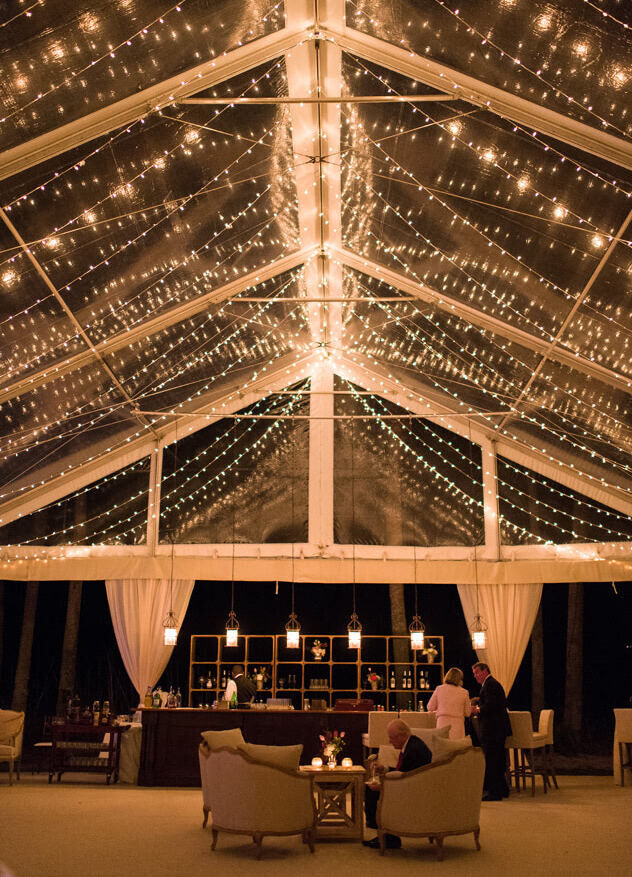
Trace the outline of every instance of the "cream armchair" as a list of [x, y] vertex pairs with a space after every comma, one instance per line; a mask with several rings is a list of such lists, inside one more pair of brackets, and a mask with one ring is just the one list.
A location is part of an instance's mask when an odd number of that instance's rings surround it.
[[480, 850], [479, 836], [480, 832], [479, 821], [484, 773], [484, 757], [481, 749], [471, 747], [456, 751], [446, 758], [407, 773], [393, 772], [384, 776], [377, 814], [378, 834], [381, 852], [385, 853], [385, 833], [411, 837], [428, 837], [431, 843], [436, 841], [436, 856], [440, 861], [443, 857], [443, 841], [446, 836], [473, 833], [476, 849]]
[[226, 747], [210, 750], [204, 743], [200, 747], [200, 767], [205, 809], [212, 812], [212, 851], [216, 848], [218, 831], [251, 835], [257, 847], [257, 858], [261, 857], [263, 835], [300, 835], [313, 854], [316, 815], [312, 777], [300, 775], [298, 771], [261, 763], [240, 750]]
[[15, 764], [17, 779], [20, 780], [20, 766], [25, 713], [8, 710], [0, 710], [0, 762], [5, 761], [9, 762], [9, 785], [13, 784], [13, 769]]

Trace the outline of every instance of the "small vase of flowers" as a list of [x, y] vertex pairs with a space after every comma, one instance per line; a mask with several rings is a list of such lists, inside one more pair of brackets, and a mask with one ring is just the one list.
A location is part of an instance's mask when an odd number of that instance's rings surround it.
[[319, 736], [321, 742], [321, 746], [323, 758], [327, 760], [328, 767], [332, 768], [337, 766], [337, 757], [347, 743], [344, 739], [345, 733], [344, 731], [339, 732], [335, 730], [333, 731], [325, 730]]
[[319, 640], [315, 639], [311, 648], [311, 651], [316, 661], [320, 661], [324, 658], [326, 651], [326, 645]]
[[434, 663], [436, 658], [438, 654], [438, 650], [430, 643], [426, 648], [423, 649], [423, 654], [425, 655], [427, 663]]
[[380, 686], [382, 681], [382, 677], [374, 671], [370, 670], [367, 674], [367, 687], [375, 692]]

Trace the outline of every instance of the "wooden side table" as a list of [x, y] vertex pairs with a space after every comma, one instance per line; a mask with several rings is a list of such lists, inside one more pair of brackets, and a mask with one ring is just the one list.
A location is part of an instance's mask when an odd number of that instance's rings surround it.
[[364, 766], [356, 765], [349, 768], [305, 765], [300, 767], [300, 771], [313, 776], [317, 810], [316, 836], [322, 838], [350, 838], [362, 840], [364, 828], [364, 795], [366, 772]]

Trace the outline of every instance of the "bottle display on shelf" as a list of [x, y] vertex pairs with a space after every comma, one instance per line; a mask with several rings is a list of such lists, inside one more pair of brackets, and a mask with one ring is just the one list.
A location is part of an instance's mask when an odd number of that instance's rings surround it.
[[211, 709], [216, 701], [223, 698], [233, 661], [243, 664], [245, 673], [253, 682], [257, 690], [254, 702], [265, 704], [269, 698], [285, 698], [297, 709], [302, 709], [307, 699], [313, 709], [333, 708], [337, 699], [373, 699], [375, 709], [405, 709], [408, 699], [415, 709], [423, 708], [420, 695], [428, 696], [443, 677], [443, 637], [426, 637], [427, 649], [407, 652], [408, 637], [381, 636], [365, 637], [360, 650], [349, 652], [346, 635], [301, 636], [301, 652], [288, 651], [285, 635], [245, 635], [240, 638], [240, 654], [233, 658], [234, 649], [227, 651], [222, 635], [194, 635], [191, 639], [188, 706]]
[[153, 705], [153, 697], [152, 695], [151, 686], [148, 686], [144, 698], [144, 704], [143, 704], [145, 708], [151, 708]]

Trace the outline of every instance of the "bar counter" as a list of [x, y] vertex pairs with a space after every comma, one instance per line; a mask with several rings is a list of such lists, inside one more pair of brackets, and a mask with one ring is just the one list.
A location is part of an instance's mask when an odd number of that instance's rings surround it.
[[346, 745], [342, 755], [352, 758], [354, 763], [362, 763], [361, 735], [368, 730], [368, 712], [269, 710], [239, 710], [167, 709], [142, 709], [142, 740], [138, 786], [200, 786], [198, 751], [202, 731], [241, 728], [245, 740], [252, 743], [282, 745], [303, 743], [302, 764], [309, 764], [313, 757], [320, 754], [319, 734], [324, 730], [345, 732]]

